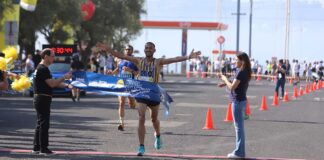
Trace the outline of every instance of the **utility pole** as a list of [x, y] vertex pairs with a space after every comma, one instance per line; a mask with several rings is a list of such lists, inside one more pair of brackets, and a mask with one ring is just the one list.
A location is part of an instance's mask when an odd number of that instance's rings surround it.
[[250, 11], [249, 26], [249, 56], [251, 59], [252, 53], [251, 49], [252, 43], [252, 18], [253, 4], [253, 0], [250, 0]]
[[286, 16], [286, 25], [285, 40], [285, 59], [289, 59], [289, 40], [290, 24], [290, 0], [287, 0]]
[[236, 35], [237, 33], [236, 39], [237, 37], [236, 44], [236, 53], [239, 53], [239, 41], [240, 35], [239, 37], [240, 29], [240, 0], [238, 0], [237, 3], [237, 31]]

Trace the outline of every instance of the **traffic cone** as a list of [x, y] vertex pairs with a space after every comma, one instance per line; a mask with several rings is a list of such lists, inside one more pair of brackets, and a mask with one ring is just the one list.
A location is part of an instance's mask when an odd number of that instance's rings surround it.
[[206, 117], [205, 127], [202, 129], [207, 130], [214, 130], [215, 129], [213, 125], [212, 111], [210, 107], [209, 107], [207, 112]]
[[306, 83], [305, 90], [305, 94], [309, 93], [308, 83], [307, 85]]
[[278, 96], [276, 91], [274, 94], [272, 106], [278, 106]]
[[312, 92], [313, 90], [312, 84], [310, 84], [309, 87], [309, 92]]
[[261, 78], [259, 74], [257, 77], [257, 80], [255, 81], [261, 81]]
[[228, 105], [227, 113], [226, 116], [224, 120], [226, 122], [232, 122], [233, 121], [232, 112], [232, 107], [230, 102]]
[[187, 78], [190, 78], [190, 72], [187, 72]]
[[267, 110], [266, 97], [264, 96], [262, 96], [262, 101], [260, 109], [262, 111], [266, 111]]
[[245, 112], [247, 116], [248, 114], [250, 116], [251, 115], [250, 104], [248, 100], [247, 101], [246, 108], [246, 112]]
[[249, 118], [251, 114], [250, 105], [248, 99], [247, 101], [245, 113], [245, 117], [244, 118], [245, 120], [249, 119]]
[[312, 90], [315, 91], [316, 91], [316, 82], [314, 82], [312, 88], [313, 86]]
[[303, 90], [302, 86], [300, 86], [299, 95], [300, 96], [304, 95], [303, 94]]
[[317, 86], [318, 91], [320, 88], [321, 90], [321, 84], [322, 86], [321, 82], [323, 81], [319, 80]]
[[206, 78], [206, 72], [202, 72], [201, 75], [202, 80], [203, 79]]
[[288, 96], [288, 92], [286, 90], [285, 92], [283, 101], [286, 102], [290, 101], [289, 100]]
[[297, 98], [298, 97], [298, 93], [297, 88], [295, 85], [294, 88], [293, 98]]
[[293, 80], [294, 79], [290, 78], [290, 82], [288, 83], [293, 84]]

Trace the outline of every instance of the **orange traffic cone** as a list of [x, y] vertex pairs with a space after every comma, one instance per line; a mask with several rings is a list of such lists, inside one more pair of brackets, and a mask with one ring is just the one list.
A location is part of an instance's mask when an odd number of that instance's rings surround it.
[[290, 78], [290, 82], [288, 83], [293, 84], [293, 80], [294, 79]]
[[305, 90], [305, 94], [309, 93], [308, 83], [307, 85], [306, 83]]
[[310, 84], [309, 87], [309, 92], [312, 92], [313, 90], [312, 84]]
[[224, 120], [226, 122], [232, 122], [233, 121], [232, 112], [232, 107], [230, 102], [228, 105], [227, 113], [226, 116]]
[[315, 91], [316, 91], [316, 82], [314, 82], [312, 88], [313, 86], [312, 90]]
[[298, 93], [297, 88], [295, 85], [294, 88], [293, 98], [297, 98], [298, 97]]
[[317, 89], [321, 89], [322, 84], [320, 83], [323, 81], [319, 80], [317, 85]]
[[274, 106], [278, 106], [278, 96], [276, 91], [274, 94], [273, 101], [272, 105]]
[[250, 117], [251, 113], [249, 101], [247, 100], [245, 113], [244, 118], [246, 120], [248, 120]]
[[209, 107], [207, 112], [206, 117], [205, 127], [202, 129], [209, 130], [214, 130], [215, 129], [213, 125], [212, 111], [210, 107]]
[[285, 92], [283, 101], [286, 102], [290, 101], [289, 100], [288, 96], [288, 92], [286, 90]]
[[202, 72], [201, 75], [202, 80], [203, 79], [206, 78], [206, 74], [208, 74], [206, 72]]
[[187, 74], [187, 78], [190, 78], [190, 72], [188, 70]]
[[302, 86], [300, 86], [299, 95], [300, 96], [304, 95], [303, 94], [303, 90]]
[[257, 77], [257, 80], [255, 81], [261, 81], [261, 78], [259, 74]]
[[262, 96], [262, 101], [260, 109], [262, 111], [266, 111], [267, 109], [266, 101], [266, 97], [264, 96]]
[[247, 99], [246, 110], [245, 114], [249, 116], [251, 115], [250, 104], [248, 100]]

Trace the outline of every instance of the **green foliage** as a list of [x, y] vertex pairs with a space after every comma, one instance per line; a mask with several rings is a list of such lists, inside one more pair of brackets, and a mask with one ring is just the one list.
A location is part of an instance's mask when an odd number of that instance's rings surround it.
[[45, 36], [49, 43], [61, 43], [70, 38], [68, 32], [62, 28], [68, 25], [74, 30], [74, 37], [72, 37], [79, 45], [86, 44], [85, 50], [81, 49], [83, 62], [85, 62], [91, 53], [91, 48], [98, 42], [106, 42], [113, 45], [115, 49], [120, 49], [138, 34], [141, 28], [140, 21], [140, 14], [146, 12], [142, 9], [144, 4], [144, 0], [92, 0], [96, 6], [95, 12], [92, 18], [88, 21], [84, 21], [82, 15], [80, 7], [84, 0], [38, 0], [36, 10], [32, 12], [21, 10], [20, 32], [19, 43], [21, 46], [34, 45], [36, 38], [35, 34], [37, 31]]
[[140, 18], [140, 14], [144, 12], [142, 9], [144, 1], [142, 0], [131, 1], [127, 0], [93, 0], [96, 5], [96, 10], [94, 16], [89, 21], [85, 21], [81, 22], [81, 28], [77, 32], [82, 39], [80, 40], [88, 40], [92, 43], [96, 43], [100, 41], [105, 41], [114, 45], [118, 49], [132, 38], [134, 38], [141, 28], [139, 20]]
[[[0, 21], [2, 21], [4, 16], [4, 11], [10, 12], [11, 9], [13, 9], [13, 5], [12, 0], [1, 0], [0, 3]], [[4, 26], [1, 26], [1, 23], [0, 25], [0, 30], [1, 28], [2, 27]]]
[[85, 50], [82, 54], [82, 59], [84, 63], [87, 59], [92, 47], [98, 42], [105, 42], [109, 44], [112, 44], [115, 49], [119, 50], [133, 38], [138, 34], [141, 28], [140, 21], [140, 14], [146, 12], [142, 9], [144, 4], [144, 0], [96, 0], [92, 1], [96, 4], [96, 10], [93, 17], [88, 21], [82, 21], [79, 29], [77, 26], [76, 37], [77, 42], [86, 42], [87, 46]]

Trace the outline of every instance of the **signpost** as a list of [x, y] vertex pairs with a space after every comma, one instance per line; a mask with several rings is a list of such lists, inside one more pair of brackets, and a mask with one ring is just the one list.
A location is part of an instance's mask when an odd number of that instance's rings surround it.
[[225, 54], [223, 53], [222, 46], [225, 41], [225, 38], [223, 36], [219, 36], [217, 39], [217, 41], [219, 44], [220, 45], [219, 50], [220, 52], [219, 59], [220, 63], [224, 58]]

